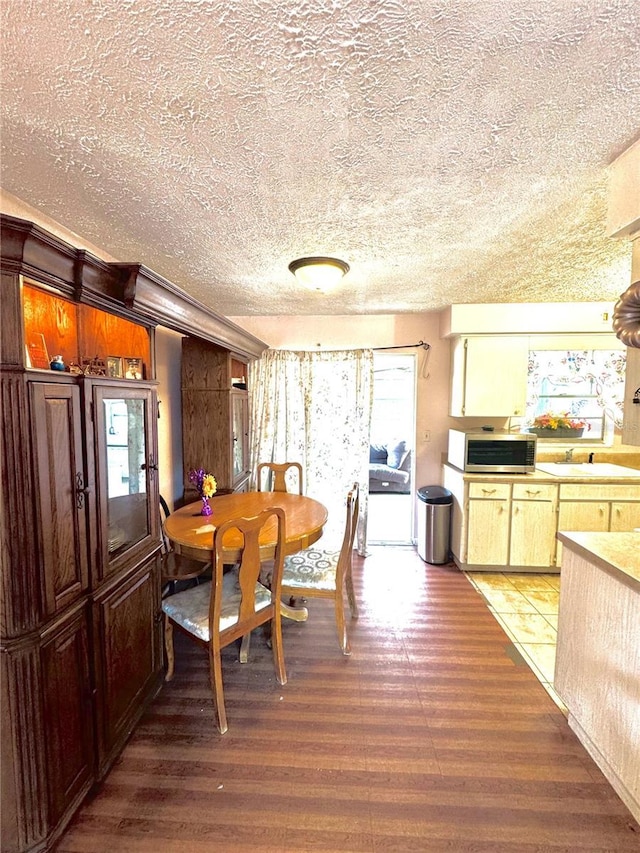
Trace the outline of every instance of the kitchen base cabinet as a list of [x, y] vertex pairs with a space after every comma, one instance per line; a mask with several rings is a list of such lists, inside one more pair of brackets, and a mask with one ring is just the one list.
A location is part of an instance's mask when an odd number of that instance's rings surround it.
[[621, 502], [616, 501], [611, 504], [609, 531], [613, 532], [628, 532], [640, 529], [640, 500], [633, 502]]
[[555, 566], [557, 518], [557, 497], [558, 491], [556, 486], [542, 484], [534, 485], [514, 483], [512, 494], [509, 567], [524, 566], [540, 566], [548, 570]]
[[469, 563], [487, 565], [506, 565], [508, 561], [509, 545], [510, 486], [506, 484], [494, 484], [472, 483], [469, 487], [467, 506], [468, 523], [466, 550], [466, 559]]
[[598, 533], [560, 533], [563, 544], [562, 593], [560, 597], [554, 687], [566, 707], [569, 725], [636, 819], [640, 821], [640, 678], [640, 577], [637, 570], [638, 534], [632, 532]]
[[488, 477], [484, 480], [481, 475], [467, 475], [452, 466], [444, 465], [444, 484], [453, 494], [451, 549], [456, 563], [465, 570], [532, 572], [555, 572], [556, 531], [558, 486], [529, 480], [523, 482], [514, 477]]
[[[619, 532], [632, 531], [640, 526], [640, 485], [630, 484], [585, 484], [563, 483], [560, 487], [558, 530], [569, 532]], [[562, 555], [562, 547], [559, 543], [557, 561], [560, 566]]]
[[558, 526], [559, 530], [568, 531], [601, 532], [609, 530], [609, 504], [605, 501], [571, 501], [563, 500], [560, 504]]
[[640, 469], [637, 478], [618, 478], [619, 482], [611, 482], [611, 478], [596, 483], [591, 476], [579, 480], [575, 477], [569, 482], [537, 472], [533, 475], [467, 474], [446, 463], [443, 470], [444, 485], [453, 494], [451, 548], [456, 563], [464, 570], [559, 573], [563, 549], [557, 539], [558, 531], [611, 532], [625, 532], [640, 528]]

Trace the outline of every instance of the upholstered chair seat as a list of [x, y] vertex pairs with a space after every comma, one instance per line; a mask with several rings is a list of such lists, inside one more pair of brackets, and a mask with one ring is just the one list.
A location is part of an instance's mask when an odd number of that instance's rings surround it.
[[[165, 625], [165, 647], [167, 659], [166, 681], [171, 681], [174, 674], [174, 654], [173, 631], [174, 625], [208, 649], [210, 678], [220, 734], [228, 731], [223, 689], [221, 649], [235, 641], [241, 640], [240, 661], [246, 663], [251, 632], [259, 626], [269, 626], [276, 679], [280, 685], [287, 682], [282, 642], [281, 615], [281, 587], [285, 534], [285, 515], [281, 508], [271, 507], [253, 518], [237, 518], [224, 523], [215, 529], [212, 546], [212, 580], [165, 597], [162, 602]], [[270, 576], [270, 589], [259, 582], [261, 567], [260, 534], [275, 521], [277, 528], [277, 540]], [[239, 560], [230, 571], [225, 569], [223, 544], [226, 533], [238, 530], [243, 543]]]
[[306, 589], [312, 587], [318, 590], [335, 591], [337, 566], [340, 555], [340, 549], [323, 549], [309, 548], [285, 558], [286, 585], [290, 588]]
[[334, 603], [336, 624], [341, 651], [347, 656], [351, 653], [344, 612], [344, 596], [346, 591], [350, 607], [352, 619], [359, 617], [352, 578], [352, 560], [353, 546], [359, 518], [359, 484], [355, 483], [347, 497], [346, 520], [342, 542], [339, 548], [333, 548], [330, 543], [327, 548], [310, 547], [285, 558], [282, 582], [282, 592], [285, 596], [311, 598], [316, 597], [332, 599]]
[[[209, 618], [209, 608], [211, 592], [211, 580], [170, 596], [163, 601], [163, 612], [172, 619], [174, 623], [206, 643], [210, 641]], [[220, 614], [220, 630], [225, 631], [238, 622], [241, 597], [238, 572], [235, 568], [223, 575], [222, 586], [222, 598]], [[258, 611], [268, 606], [271, 602], [271, 591], [259, 582], [255, 584], [255, 610]]]

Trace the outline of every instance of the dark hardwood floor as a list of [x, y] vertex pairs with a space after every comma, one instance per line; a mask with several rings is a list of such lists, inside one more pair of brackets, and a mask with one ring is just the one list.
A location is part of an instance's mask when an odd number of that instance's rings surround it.
[[183, 637], [176, 638], [176, 679], [162, 689], [99, 792], [82, 807], [58, 846], [59, 853], [184, 853], [253, 851], [327, 851], [379, 853], [386, 851], [484, 851], [488, 853], [540, 851], [639, 851], [640, 828], [571, 731], [563, 715], [529, 669], [514, 653], [504, 633], [468, 580], [452, 566], [426, 566], [411, 549], [376, 548], [366, 560], [358, 559], [355, 577], [361, 616], [351, 627], [353, 654], [347, 659], [339, 652], [330, 602], [310, 601], [308, 623], [284, 622], [285, 651], [289, 682], [280, 687], [275, 680], [271, 656], [259, 633], [253, 638], [249, 664], [239, 665], [235, 647], [222, 652], [229, 731], [220, 737], [215, 726], [205, 653]]

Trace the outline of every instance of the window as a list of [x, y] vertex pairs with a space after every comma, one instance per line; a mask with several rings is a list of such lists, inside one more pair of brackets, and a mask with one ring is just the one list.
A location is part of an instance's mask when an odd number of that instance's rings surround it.
[[626, 354], [626, 350], [529, 350], [526, 423], [531, 425], [536, 417], [547, 413], [566, 414], [569, 418], [584, 421], [586, 426], [580, 440], [603, 441], [609, 438], [614, 426], [622, 427]]

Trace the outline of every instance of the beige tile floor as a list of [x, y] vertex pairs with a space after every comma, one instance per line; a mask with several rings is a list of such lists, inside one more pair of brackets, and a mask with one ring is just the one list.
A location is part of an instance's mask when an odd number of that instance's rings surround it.
[[553, 683], [557, 634], [560, 581], [560, 574], [546, 574], [467, 572], [467, 578], [484, 598], [491, 612], [503, 628], [518, 652], [561, 709], [566, 712], [566, 708], [554, 690]]

